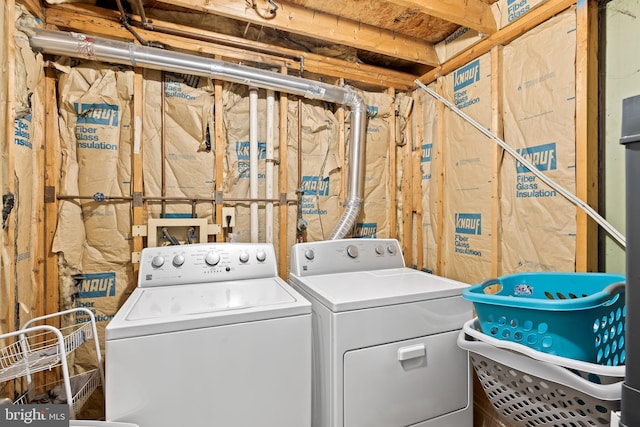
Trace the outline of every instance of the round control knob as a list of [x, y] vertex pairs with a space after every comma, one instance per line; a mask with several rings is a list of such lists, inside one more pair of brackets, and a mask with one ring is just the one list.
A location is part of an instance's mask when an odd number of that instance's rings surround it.
[[357, 258], [358, 256], [358, 249], [356, 246], [350, 245], [347, 248], [347, 253], [350, 258]]
[[157, 268], [161, 267], [164, 264], [165, 260], [163, 256], [158, 255], [154, 257], [153, 258], [151, 262], [152, 266], [152, 267]]
[[248, 252], [244, 251], [242, 251], [239, 256], [239, 259], [241, 263], [246, 263], [248, 262], [250, 257]]
[[389, 245], [388, 247], [387, 245], [387, 250], [391, 255], [395, 255], [397, 251], [395, 246], [391, 245]]
[[216, 252], [209, 252], [205, 257], [205, 263], [210, 266], [214, 266], [218, 264], [220, 261], [220, 255]]
[[180, 255], [175, 255], [177, 256], [174, 256], [172, 263], [175, 267], [180, 267], [184, 264], [185, 260], [184, 256]]
[[311, 249], [307, 249], [304, 254], [306, 259], [311, 260], [313, 260], [315, 256], [315, 254], [313, 250]]
[[267, 256], [265, 251], [263, 250], [258, 250], [256, 254], [256, 258], [259, 262], [263, 262], [265, 261]]
[[379, 245], [375, 247], [375, 251], [377, 255], [383, 255], [384, 253], [384, 247], [381, 245]]

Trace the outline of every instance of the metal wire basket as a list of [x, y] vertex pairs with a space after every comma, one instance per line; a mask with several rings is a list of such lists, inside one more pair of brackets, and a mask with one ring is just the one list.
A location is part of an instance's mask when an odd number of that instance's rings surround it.
[[477, 318], [465, 324], [458, 338], [458, 346], [468, 351], [476, 373], [486, 395], [500, 416], [516, 426], [529, 427], [547, 426], [558, 427], [584, 427], [591, 426], [610, 427], [610, 412], [619, 409], [625, 370], [623, 366], [606, 366], [550, 355], [513, 342], [496, 339], [480, 332]]

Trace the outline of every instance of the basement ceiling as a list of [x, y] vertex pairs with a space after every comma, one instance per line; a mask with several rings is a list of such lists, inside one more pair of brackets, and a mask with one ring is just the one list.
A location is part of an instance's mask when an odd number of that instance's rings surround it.
[[[496, 0], [299, 0], [103, 0], [90, 1], [64, 0], [47, 0], [46, 17], [61, 29], [76, 30], [73, 24], [63, 25], [59, 17], [61, 4], [69, 3], [74, 12], [86, 10], [107, 19], [117, 20], [143, 43], [164, 42], [163, 35], [150, 33], [174, 24], [189, 29], [193, 38], [203, 37], [207, 41], [214, 34], [214, 42], [252, 51], [258, 50], [276, 56], [283, 54], [277, 49], [285, 49], [292, 57], [310, 54], [337, 59], [365, 67], [370, 66], [407, 75], [408, 79], [422, 75], [440, 64], [434, 46], [463, 26], [487, 35], [496, 32], [496, 24], [489, 5]], [[128, 24], [123, 21], [121, 12], [126, 13]], [[100, 9], [107, 9], [110, 13], [101, 13]]]

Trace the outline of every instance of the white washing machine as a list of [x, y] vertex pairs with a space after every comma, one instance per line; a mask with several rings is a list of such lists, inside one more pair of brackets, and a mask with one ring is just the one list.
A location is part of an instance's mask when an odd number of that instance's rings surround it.
[[398, 241], [391, 239], [345, 239], [297, 244], [292, 249], [289, 283], [313, 303], [313, 387], [312, 422], [313, 427], [472, 427], [472, 375], [467, 353], [456, 346], [456, 338], [465, 321], [472, 319], [472, 305], [461, 298], [461, 291], [469, 285], [405, 267]]
[[271, 244], [205, 243], [143, 249], [141, 259], [138, 286], [106, 327], [106, 420], [134, 423], [144, 427], [212, 427], [291, 427], [310, 426], [311, 398], [311, 304], [277, 275], [275, 254]]

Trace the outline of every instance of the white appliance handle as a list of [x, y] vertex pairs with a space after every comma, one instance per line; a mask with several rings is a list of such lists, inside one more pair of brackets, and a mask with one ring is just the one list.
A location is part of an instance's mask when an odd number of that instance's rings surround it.
[[401, 362], [426, 356], [426, 349], [424, 344], [415, 345], [399, 348], [397, 352], [397, 359]]

